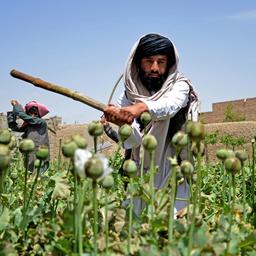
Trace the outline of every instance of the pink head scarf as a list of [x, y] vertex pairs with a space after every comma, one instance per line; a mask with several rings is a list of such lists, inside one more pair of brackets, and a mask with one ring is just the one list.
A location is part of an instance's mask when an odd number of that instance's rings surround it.
[[32, 101], [28, 103], [25, 106], [25, 111], [27, 112], [33, 107], [37, 107], [40, 118], [41, 117], [45, 116], [48, 112], [49, 114], [49, 109], [44, 105], [40, 103], [35, 101]]

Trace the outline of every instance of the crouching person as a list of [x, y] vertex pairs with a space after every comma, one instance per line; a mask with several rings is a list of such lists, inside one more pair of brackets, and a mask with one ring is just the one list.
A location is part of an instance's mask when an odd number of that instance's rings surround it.
[[[7, 113], [7, 119], [9, 128], [13, 131], [23, 133], [22, 136], [23, 139], [32, 139], [35, 145], [35, 149], [29, 156], [28, 168], [30, 172], [34, 172], [34, 163], [36, 159], [36, 152], [40, 146], [45, 145], [48, 149], [49, 153], [49, 144], [48, 129], [46, 121], [42, 117], [46, 115], [49, 111], [47, 107], [35, 101], [32, 101], [26, 104], [24, 110], [17, 100], [12, 100], [11, 105], [13, 106], [13, 110]], [[50, 157], [48, 154], [48, 158], [43, 162], [39, 172], [45, 172], [49, 166]], [[24, 121], [20, 127], [16, 121], [17, 117], [18, 117]]]

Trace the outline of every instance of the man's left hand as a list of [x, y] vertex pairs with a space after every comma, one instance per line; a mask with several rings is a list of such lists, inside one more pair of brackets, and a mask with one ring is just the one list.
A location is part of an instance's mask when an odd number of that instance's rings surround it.
[[148, 108], [146, 104], [142, 102], [140, 102], [129, 106], [121, 108], [121, 113], [124, 112], [124, 113], [128, 112], [133, 116], [133, 120], [135, 118], [141, 117], [139, 116], [144, 112], [148, 111]]
[[120, 126], [126, 123], [129, 124], [131, 124], [135, 118], [138, 118], [143, 112], [148, 111], [147, 105], [145, 103], [139, 102], [141, 103], [136, 103], [136, 104], [121, 108], [111, 105], [107, 106], [104, 110], [104, 114], [107, 121], [114, 123]]

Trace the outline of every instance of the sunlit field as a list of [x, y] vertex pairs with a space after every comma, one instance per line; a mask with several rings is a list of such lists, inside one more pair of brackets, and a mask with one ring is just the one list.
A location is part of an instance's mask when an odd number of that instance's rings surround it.
[[[39, 169], [49, 153], [47, 149], [41, 146], [35, 153], [33, 141], [27, 140], [17, 141], [10, 130], [0, 130], [0, 137], [0, 255], [148, 255], [201, 255], [256, 255], [255, 177], [255, 139], [251, 139], [252, 153], [249, 153], [234, 143], [228, 142], [216, 151], [217, 162], [205, 161], [206, 143], [215, 143], [213, 135], [205, 134], [203, 123], [188, 122], [185, 132], [180, 131], [173, 137], [171, 143], [176, 147], [176, 156], [168, 158], [172, 171], [166, 186], [157, 190], [154, 186], [154, 176], [158, 169], [155, 163], [154, 153], [157, 146], [157, 140], [149, 134], [145, 134], [142, 141], [140, 166], [131, 160], [124, 160], [122, 144], [131, 134], [131, 126], [123, 125], [119, 130], [119, 142], [114, 153], [108, 157], [98, 152], [97, 143], [103, 132], [102, 123], [94, 121], [89, 124], [88, 132], [94, 139], [94, 147], [92, 151], [87, 150], [87, 140], [78, 134], [59, 145], [58, 158], [52, 161], [48, 170], [42, 174]], [[174, 208], [177, 186], [186, 181], [190, 186], [190, 198], [178, 198], [187, 201], [187, 206], [176, 213]], [[28, 156], [31, 152], [36, 154], [35, 170], [32, 174], [27, 170]], [[145, 206], [138, 217], [133, 211], [133, 201], [139, 199], [143, 200]], [[177, 158], [180, 149], [188, 149], [189, 160], [179, 162]], [[147, 154], [150, 159], [150, 166], [145, 171], [143, 158]]]

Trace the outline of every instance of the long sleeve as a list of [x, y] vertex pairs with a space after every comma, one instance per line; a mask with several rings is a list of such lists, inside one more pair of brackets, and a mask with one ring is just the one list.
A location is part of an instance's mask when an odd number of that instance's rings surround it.
[[8, 127], [13, 131], [18, 132], [22, 132], [22, 130], [18, 125], [16, 121], [16, 116], [13, 111], [9, 111], [8, 113], [7, 111], [7, 119]]
[[[174, 85], [172, 90], [164, 95], [162, 97], [155, 101], [147, 99], [140, 100], [146, 104], [147, 104], [151, 116], [154, 121], [158, 121], [174, 117], [177, 112], [188, 104], [189, 92], [190, 89], [188, 84], [185, 82], [179, 82]], [[136, 119], [132, 124], [132, 133], [130, 137], [124, 142], [124, 147], [128, 149], [141, 144], [142, 138], [144, 133], [140, 129], [140, 125]], [[124, 92], [122, 93], [118, 100], [118, 105], [122, 107], [131, 105]]]
[[158, 120], [170, 118], [174, 116], [178, 111], [186, 106], [187, 106], [189, 98], [189, 93], [190, 89], [188, 84], [187, 83], [182, 81], [183, 82], [179, 82], [174, 85], [172, 90], [163, 95], [162, 97], [155, 101], [142, 99], [141, 101], [145, 103], [148, 106], [149, 112], [151, 115], [152, 119]]
[[19, 117], [24, 121], [29, 124], [34, 125], [38, 125], [46, 122], [41, 118], [39, 117], [33, 117], [25, 113], [22, 108], [21, 105], [16, 105], [13, 107], [13, 111], [14, 115], [18, 116]]

